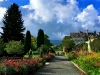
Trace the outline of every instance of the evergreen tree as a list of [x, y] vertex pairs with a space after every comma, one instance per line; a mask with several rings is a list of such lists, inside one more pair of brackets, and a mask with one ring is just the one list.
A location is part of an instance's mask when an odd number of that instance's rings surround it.
[[30, 31], [27, 30], [26, 35], [25, 42], [25, 46], [24, 47], [25, 53], [29, 51], [31, 48], [31, 35]]
[[41, 47], [40, 46], [44, 44], [44, 31], [41, 29], [38, 30], [37, 43], [37, 48]]
[[11, 41], [11, 40], [20, 41], [20, 39], [23, 43], [24, 41], [24, 34], [21, 32], [24, 32], [25, 28], [23, 25], [24, 20], [23, 22], [21, 11], [19, 10], [19, 6], [17, 4], [13, 3], [8, 9], [6, 12], [6, 13], [3, 18], [3, 22], [4, 26], [0, 28], [4, 29], [3, 30], [3, 33], [1, 33], [1, 37], [5, 43]]
[[49, 36], [46, 34], [44, 34], [44, 44], [45, 46], [49, 47], [53, 44], [50, 43]]

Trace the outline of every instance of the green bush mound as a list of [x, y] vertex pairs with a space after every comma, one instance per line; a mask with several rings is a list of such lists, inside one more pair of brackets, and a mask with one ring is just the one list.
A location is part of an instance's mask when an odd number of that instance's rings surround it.
[[5, 51], [9, 54], [23, 54], [24, 52], [24, 45], [20, 42], [22, 41], [17, 41], [11, 40], [13, 41], [8, 42], [6, 45]]

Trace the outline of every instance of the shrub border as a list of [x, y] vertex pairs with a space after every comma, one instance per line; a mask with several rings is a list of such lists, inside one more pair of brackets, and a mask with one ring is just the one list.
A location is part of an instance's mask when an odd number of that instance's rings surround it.
[[79, 70], [84, 74], [87, 75], [87, 73], [83, 70], [75, 63], [72, 61], [70, 62]]

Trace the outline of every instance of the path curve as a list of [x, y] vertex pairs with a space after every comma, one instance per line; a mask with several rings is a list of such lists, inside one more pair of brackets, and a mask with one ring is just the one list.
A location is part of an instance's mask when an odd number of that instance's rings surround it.
[[48, 62], [50, 63], [46, 65], [41, 68], [37, 71], [36, 71], [34, 75], [83, 75], [72, 63], [72, 62], [68, 60], [65, 56], [54, 56], [56, 57], [51, 60], [53, 61]]

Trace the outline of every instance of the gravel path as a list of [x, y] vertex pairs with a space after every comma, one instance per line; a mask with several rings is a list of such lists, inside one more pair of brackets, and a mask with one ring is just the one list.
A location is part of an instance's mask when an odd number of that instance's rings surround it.
[[67, 57], [61, 56], [54, 56], [56, 57], [51, 60], [53, 61], [48, 62], [50, 63], [41, 68], [37, 71], [36, 72], [34, 75], [84, 75], [69, 61], [67, 61], [69, 60], [65, 58]]

